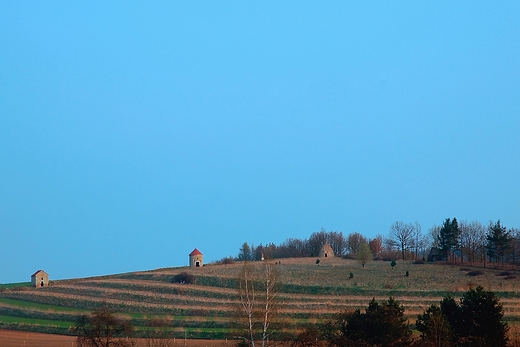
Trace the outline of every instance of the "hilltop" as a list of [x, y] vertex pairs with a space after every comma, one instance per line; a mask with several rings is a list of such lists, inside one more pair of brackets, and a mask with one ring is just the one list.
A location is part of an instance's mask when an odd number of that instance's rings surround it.
[[[17, 329], [68, 334], [78, 316], [89, 312], [106, 302], [119, 313], [132, 319], [136, 327], [145, 326], [151, 317], [159, 317], [171, 320], [171, 326], [179, 337], [184, 336], [199, 338], [223, 338], [229, 335], [229, 323], [232, 319], [238, 300], [235, 282], [242, 263], [237, 262], [233, 264], [221, 265], [209, 264], [200, 268], [178, 267], [87, 278], [53, 281], [49, 287], [35, 289], [26, 286], [0, 289], [0, 328]], [[516, 320], [520, 318], [520, 293], [516, 289], [520, 284], [515, 271], [502, 269], [475, 267], [465, 264], [426, 263], [407, 261], [398, 261], [394, 269], [387, 261], [371, 261], [363, 269], [357, 261], [335, 258], [324, 258], [317, 264], [315, 258], [276, 259], [276, 266], [279, 271], [282, 291], [281, 298], [284, 302], [281, 314], [293, 329], [306, 323], [316, 323], [329, 319], [336, 313], [344, 309], [364, 308], [371, 299], [382, 300], [392, 296], [402, 303], [411, 322], [431, 304], [439, 302], [443, 296], [450, 294], [457, 298], [469, 288], [479, 285], [496, 292], [504, 306], [506, 320]], [[194, 276], [194, 284], [173, 283], [173, 277], [182, 272], [187, 272]], [[259, 267], [262, 262], [255, 262]]]

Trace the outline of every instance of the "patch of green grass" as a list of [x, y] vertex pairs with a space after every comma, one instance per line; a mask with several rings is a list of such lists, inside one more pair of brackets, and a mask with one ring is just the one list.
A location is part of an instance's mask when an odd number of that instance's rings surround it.
[[31, 287], [31, 282], [21, 282], [17, 283], [14, 283], [0, 284], [0, 289], [9, 289], [21, 287]]
[[[242, 264], [208, 266], [195, 270], [188, 268], [171, 268], [91, 278], [55, 281], [50, 287], [40, 290], [18, 287], [25, 284], [0, 285], [0, 316], [11, 316], [15, 326], [22, 318], [27, 319], [61, 321], [73, 321], [78, 314], [88, 313], [101, 305], [101, 298], [106, 299], [111, 308], [126, 318], [130, 318], [137, 328], [146, 330], [152, 318], [166, 319], [177, 336], [196, 338], [225, 336], [229, 323], [237, 319], [233, 314], [238, 302], [236, 289], [236, 280]], [[395, 269], [391, 268], [388, 262], [370, 262], [363, 270], [356, 261], [334, 258], [321, 260], [319, 268], [315, 263], [315, 258], [283, 259], [275, 266], [280, 272], [281, 293], [279, 297], [284, 303], [280, 316], [291, 329], [306, 324], [316, 324], [333, 318], [335, 313], [345, 309], [364, 309], [371, 299], [384, 300], [391, 296], [402, 302], [407, 314], [412, 320], [432, 303], [439, 303], [442, 297], [449, 294], [456, 298], [469, 288], [480, 285], [495, 292], [503, 301], [507, 320], [520, 320], [520, 293], [517, 289], [520, 282], [516, 280], [505, 280], [503, 269], [486, 268], [464, 264], [465, 271], [461, 271], [462, 266], [426, 263], [417, 265], [409, 261], [398, 261]], [[196, 283], [191, 285], [182, 285], [171, 283], [173, 276], [185, 270], [196, 276]], [[466, 272], [474, 269], [482, 272], [482, 276], [468, 277]], [[25, 325], [19, 324], [24, 329], [44, 329], [48, 326]], [[263, 262], [254, 262], [253, 265], [261, 269]], [[348, 278], [351, 272], [355, 274], [354, 280]]]
[[0, 298], [0, 302], [8, 305], [24, 309], [31, 309], [47, 311], [66, 312], [70, 313], [71, 312], [79, 312], [83, 313], [86, 312], [90, 312], [90, 310], [80, 309], [68, 307], [59, 306], [37, 303], [27, 301], [19, 300], [4, 298]]
[[17, 324], [36, 325], [51, 326], [63, 328], [68, 328], [74, 325], [76, 323], [63, 321], [51, 320], [37, 319], [29, 318], [25, 318], [6, 316], [0, 316], [0, 323], [9, 324]]

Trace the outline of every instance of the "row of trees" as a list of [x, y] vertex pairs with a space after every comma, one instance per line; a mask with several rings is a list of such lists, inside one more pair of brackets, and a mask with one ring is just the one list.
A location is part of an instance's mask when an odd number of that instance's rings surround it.
[[[502, 321], [503, 313], [503, 308], [498, 299], [493, 292], [484, 290], [481, 286], [465, 292], [459, 302], [450, 296], [444, 297], [440, 304], [431, 305], [424, 313], [418, 316], [415, 326], [420, 333], [420, 339], [413, 339], [411, 327], [406, 319], [403, 306], [392, 298], [381, 303], [372, 300], [364, 312], [358, 309], [354, 311], [346, 311], [338, 315], [336, 319], [324, 324], [318, 336], [314, 336], [315, 341], [322, 340], [326, 341], [328, 345], [347, 347], [387, 346], [398, 347], [420, 346], [445, 347], [468, 347], [472, 346], [487, 347], [498, 347], [509, 346], [508, 329], [507, 323]], [[296, 346], [317, 346], [319, 343], [309, 344], [304, 342], [310, 334], [304, 331], [297, 340], [301, 342]]]
[[478, 222], [464, 222], [458, 223], [456, 218], [451, 219], [447, 218], [441, 226], [432, 228], [431, 234], [436, 242], [432, 245], [438, 248], [443, 257], [447, 260], [464, 262], [465, 260], [471, 262], [486, 262], [499, 263], [503, 264], [507, 262], [516, 263], [520, 250], [520, 229], [512, 228], [508, 229], [501, 224], [500, 220], [494, 223], [490, 222], [487, 228]]
[[262, 258], [269, 259], [308, 257], [318, 256], [321, 249], [326, 242], [330, 244], [335, 254], [340, 256], [350, 254], [355, 255], [360, 245], [365, 243], [370, 244], [371, 249], [378, 255], [383, 249], [383, 238], [381, 235], [370, 241], [364, 236], [357, 232], [345, 236], [342, 232], [321, 230], [321, 231], [312, 233], [308, 239], [289, 238], [280, 245], [270, 244], [254, 246], [244, 242], [236, 259], [240, 261], [257, 260], [261, 260]]
[[317, 256], [322, 246], [328, 241], [337, 256], [355, 256], [359, 250], [360, 245], [367, 244], [375, 257], [391, 259], [426, 259], [431, 250], [436, 260], [443, 260], [455, 262], [477, 262], [484, 263], [489, 262], [499, 264], [516, 263], [520, 256], [520, 229], [514, 228], [508, 229], [501, 224], [500, 220], [491, 223], [486, 227], [478, 221], [469, 222], [465, 221], [460, 222], [455, 218], [447, 218], [440, 226], [434, 225], [425, 234], [419, 222], [409, 223], [398, 221], [391, 224], [387, 236], [378, 235], [374, 238], [370, 239], [357, 232], [350, 233], [346, 236], [341, 232], [323, 230], [312, 233], [308, 239], [289, 238], [280, 245], [271, 244], [255, 246], [244, 242], [236, 259], [244, 260], [276, 259], [280, 258]]

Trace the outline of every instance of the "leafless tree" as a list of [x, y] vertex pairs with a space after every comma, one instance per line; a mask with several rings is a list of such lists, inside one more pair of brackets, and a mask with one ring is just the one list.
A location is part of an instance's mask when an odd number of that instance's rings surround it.
[[342, 232], [332, 231], [328, 233], [327, 234], [327, 239], [333, 250], [335, 255], [342, 255], [347, 247], [347, 241], [344, 236]]
[[520, 251], [520, 229], [514, 228], [509, 229], [509, 233], [511, 237], [509, 249], [509, 257], [512, 264], [515, 265], [517, 263]]
[[308, 241], [310, 254], [311, 256], [315, 256], [319, 255], [320, 250], [327, 240], [327, 234], [326, 230], [322, 228], [320, 232], [315, 232], [311, 234]]
[[396, 221], [391, 225], [390, 230], [389, 237], [397, 244], [398, 244], [402, 254], [402, 259], [405, 259], [405, 251], [411, 246], [413, 238], [413, 234], [416, 227], [412, 224], [407, 224], [401, 221]]
[[484, 247], [486, 234], [484, 226], [480, 222], [476, 221], [469, 222], [465, 221], [461, 221], [459, 225], [460, 234], [459, 238], [461, 246], [462, 258], [466, 255], [467, 260], [471, 263], [475, 262], [479, 251], [479, 247]]
[[258, 339], [263, 347], [267, 346], [268, 339], [273, 332], [272, 325], [276, 318], [281, 303], [279, 300], [279, 275], [275, 264], [265, 261], [259, 267], [252, 263], [244, 262], [238, 277], [239, 313], [239, 323], [241, 323], [241, 329], [237, 333], [237, 338], [241, 339], [247, 342], [250, 346], [255, 347]]
[[459, 244], [461, 255], [460, 253], [461, 263], [465, 262], [464, 261], [465, 256], [470, 263], [471, 261], [471, 254], [469, 246], [470, 241], [469, 239], [470, 235], [469, 232], [468, 223], [465, 221], [461, 221], [458, 223], [459, 227], [458, 244]]
[[366, 238], [361, 234], [358, 232], [353, 232], [355, 233], [351, 233], [348, 235], [347, 244], [347, 250], [349, 254], [356, 254], [359, 247], [362, 243], [366, 243], [368, 242]]
[[147, 330], [148, 337], [145, 339], [147, 347], [170, 347], [174, 346], [174, 339], [172, 335], [173, 331], [169, 328], [171, 322], [165, 319], [154, 318], [148, 321], [148, 326], [151, 328]]
[[307, 241], [305, 240], [297, 239], [293, 238], [289, 238], [279, 247], [282, 253], [280, 256], [285, 258], [292, 257], [301, 257], [308, 256], [307, 251], [306, 245]]
[[339, 255], [343, 254], [347, 246], [347, 241], [344, 236], [342, 232], [334, 231], [327, 232], [323, 227], [319, 232], [312, 233], [308, 241], [309, 255], [314, 256], [318, 255], [323, 245], [327, 242], [331, 245], [335, 254]]
[[397, 259], [399, 255], [399, 246], [397, 242], [391, 238], [386, 236], [383, 240], [383, 252], [389, 254], [393, 254], [391, 259]]
[[106, 302], [102, 307], [95, 310], [89, 315], [83, 315], [79, 317], [74, 329], [77, 336], [77, 345], [80, 347], [133, 347], [135, 342], [133, 338], [134, 328], [130, 321], [122, 319], [116, 315], [114, 311], [108, 307]]
[[427, 238], [430, 246], [430, 247], [435, 248], [439, 248], [439, 238], [441, 227], [442, 226], [434, 225], [428, 230]]
[[427, 248], [427, 240], [426, 236], [422, 234], [422, 228], [420, 224], [416, 221], [414, 225], [413, 224], [414, 228], [412, 232], [410, 248], [412, 249], [414, 253], [415, 259], [418, 259], [419, 255], [421, 252], [424, 258], [425, 249]]
[[254, 346], [255, 338], [255, 332], [256, 316], [255, 318], [257, 302], [257, 295], [255, 292], [255, 288], [254, 277], [255, 273], [253, 264], [248, 262], [244, 262], [240, 273], [238, 277], [238, 292], [240, 300], [240, 307], [239, 312], [242, 318], [240, 321], [241, 323], [243, 318], [245, 334], [238, 333], [237, 337], [249, 342]]

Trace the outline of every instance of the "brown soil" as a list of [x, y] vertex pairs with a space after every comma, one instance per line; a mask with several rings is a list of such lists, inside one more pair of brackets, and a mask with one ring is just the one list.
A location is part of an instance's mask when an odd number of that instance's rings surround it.
[[70, 336], [56, 335], [25, 332], [18, 331], [0, 330], [0, 347], [13, 347], [17, 346], [38, 347], [70, 347], [75, 345], [75, 338]]
[[[0, 347], [18, 347], [22, 346], [31, 347], [76, 347], [76, 337], [59, 335], [16, 331], [0, 330]], [[227, 346], [231, 347], [237, 344], [233, 341], [209, 340], [188, 340], [178, 339], [174, 342], [174, 346], [199, 347], [216, 347]], [[146, 346], [146, 342], [142, 339], [138, 345], [139, 346]]]

